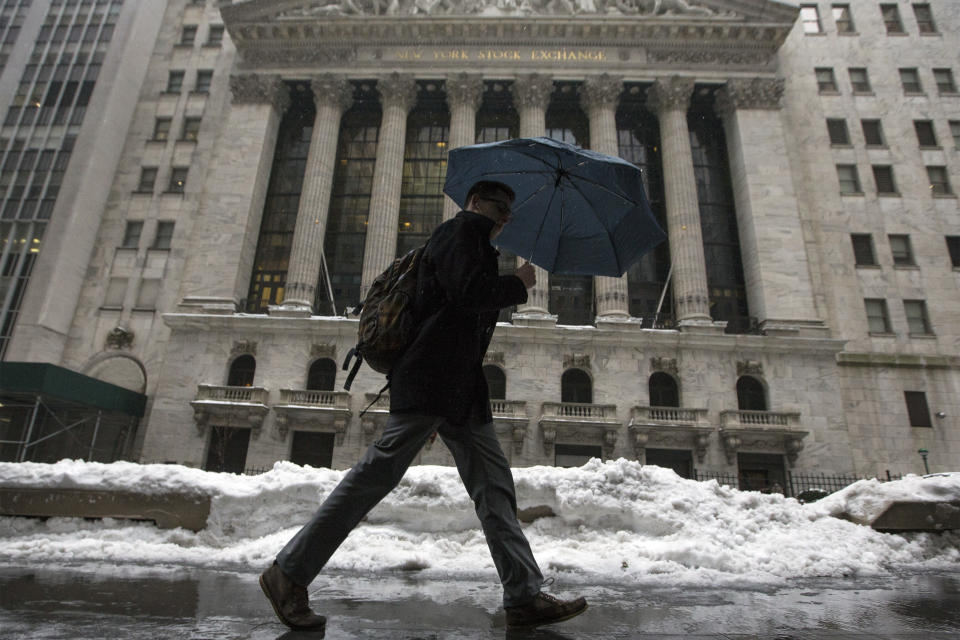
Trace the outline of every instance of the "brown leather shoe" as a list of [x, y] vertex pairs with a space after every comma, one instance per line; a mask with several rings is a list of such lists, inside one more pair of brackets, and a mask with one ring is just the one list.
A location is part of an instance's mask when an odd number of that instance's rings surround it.
[[275, 562], [271, 567], [262, 573], [259, 579], [259, 583], [279, 619], [290, 628], [296, 630], [317, 630], [325, 628], [326, 618], [316, 614], [309, 608], [306, 588], [295, 583], [285, 575]]
[[530, 627], [564, 621], [573, 618], [586, 610], [587, 606], [585, 598], [581, 597], [568, 601], [563, 601], [541, 591], [529, 604], [506, 608], [507, 629]]

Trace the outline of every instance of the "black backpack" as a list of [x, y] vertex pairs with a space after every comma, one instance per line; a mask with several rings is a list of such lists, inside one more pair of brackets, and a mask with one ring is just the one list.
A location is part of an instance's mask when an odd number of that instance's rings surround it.
[[[420, 324], [417, 301], [418, 274], [426, 244], [398, 258], [374, 280], [365, 298], [353, 311], [354, 316], [359, 314], [358, 342], [348, 353], [342, 365], [344, 372], [350, 368], [350, 361], [356, 356], [356, 361], [344, 384], [344, 389], [349, 390], [361, 364], [366, 361], [369, 366], [380, 373], [389, 374], [392, 368], [415, 338]], [[390, 385], [389, 381], [380, 394]]]

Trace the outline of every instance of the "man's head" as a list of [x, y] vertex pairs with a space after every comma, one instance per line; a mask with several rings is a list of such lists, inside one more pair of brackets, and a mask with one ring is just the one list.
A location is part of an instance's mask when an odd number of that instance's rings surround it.
[[466, 196], [465, 210], [482, 215], [494, 221], [496, 225], [491, 233], [491, 239], [495, 237], [510, 219], [511, 209], [515, 194], [507, 185], [498, 182], [488, 181], [482, 181], [473, 185]]

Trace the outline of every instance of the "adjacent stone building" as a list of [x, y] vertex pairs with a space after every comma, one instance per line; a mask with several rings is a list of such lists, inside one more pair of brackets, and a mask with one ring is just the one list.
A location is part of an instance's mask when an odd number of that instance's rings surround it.
[[[870, 474], [924, 472], [923, 449], [933, 471], [960, 466], [960, 215], [955, 188], [960, 179], [959, 4], [950, 0], [796, 4], [775, 0], [269, 0], [121, 3], [122, 48], [94, 124], [84, 123], [66, 177], [77, 176], [70, 200], [60, 191], [22, 301], [2, 308], [13, 328], [2, 353], [5, 361], [47, 362], [145, 393], [148, 406], [128, 455], [235, 472], [284, 460], [341, 468], [351, 465], [386, 422], [386, 397], [368, 407], [385, 380], [366, 368], [346, 393], [339, 364], [356, 340], [356, 321], [345, 316], [379, 272], [457, 210], [442, 192], [447, 150], [481, 141], [545, 135], [625, 158], [641, 167], [652, 206], [670, 239], [619, 278], [557, 276], [541, 271], [527, 304], [504, 312], [485, 363], [502, 447], [513, 465], [577, 464], [592, 456], [630, 458], [674, 468], [686, 476], [734, 475], [745, 488], [783, 487], [787, 471]], [[452, 463], [441, 443], [425, 447], [419, 463]], [[38, 4], [97, 7], [95, 0], [34, 1]], [[19, 134], [4, 127], [5, 158]], [[514, 268], [516, 257], [503, 255], [502, 269]], [[2, 259], [13, 253], [8, 234]]]

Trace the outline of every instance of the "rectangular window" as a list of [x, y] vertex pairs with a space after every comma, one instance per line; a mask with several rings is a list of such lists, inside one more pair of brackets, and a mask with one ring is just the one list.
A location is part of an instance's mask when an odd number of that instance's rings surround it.
[[184, 193], [185, 185], [189, 168], [183, 167], [174, 167], [171, 171], [169, 184], [168, 187], [168, 192], [173, 193]]
[[903, 300], [908, 327], [909, 335], [932, 335], [932, 329], [929, 320], [925, 301], [921, 300]]
[[800, 12], [801, 21], [803, 26], [804, 33], [811, 34], [822, 33], [822, 27], [820, 21], [818, 9], [816, 5], [802, 5]]
[[873, 119], [861, 120], [861, 124], [866, 146], [886, 146], [881, 121]]
[[871, 88], [869, 80], [868, 73], [866, 68], [851, 68], [848, 70], [852, 88], [855, 93], [867, 93], [871, 92]]
[[170, 249], [175, 225], [175, 221], [159, 221], [157, 224], [155, 238], [154, 242], [151, 248], [156, 249]]
[[865, 299], [865, 305], [868, 322], [868, 329], [870, 333], [883, 334], [887, 334], [891, 333], [889, 318], [885, 299]]
[[592, 458], [603, 459], [602, 447], [598, 445], [568, 444], [555, 444], [555, 466], [560, 467], [578, 467], [584, 465]]
[[827, 128], [831, 144], [836, 145], [849, 145], [850, 143], [849, 133], [845, 119], [827, 119]]
[[179, 45], [184, 46], [192, 46], [195, 41], [198, 27], [195, 25], [185, 25], [182, 30]]
[[876, 266], [877, 263], [871, 234], [851, 234], [852, 243], [855, 259], [855, 266]]
[[929, 34], [938, 33], [934, 22], [930, 5], [926, 3], [920, 4], [913, 4], [913, 9], [920, 34]]
[[952, 70], [947, 68], [932, 69], [939, 94], [952, 94], [957, 93], [957, 90], [952, 72]]
[[931, 193], [935, 195], [953, 195], [952, 188], [950, 184], [947, 172], [946, 167], [942, 166], [927, 166], [927, 170]]
[[913, 68], [900, 68], [899, 72], [902, 86], [905, 94], [922, 94], [923, 92], [922, 87], [917, 69]]
[[197, 70], [197, 77], [194, 91], [198, 93], [208, 93], [210, 89], [213, 74], [213, 70]]
[[833, 68], [817, 68], [815, 71], [819, 93], [837, 93], [837, 88]]
[[175, 71], [169, 71], [166, 92], [171, 93], [178, 93], [182, 90], [184, 75], [184, 71], [180, 70]]
[[152, 193], [154, 189], [157, 175], [157, 168], [153, 167], [143, 167], [141, 171], [140, 179], [138, 185], [137, 191], [144, 193]]
[[103, 307], [117, 309], [122, 308], [127, 285], [127, 278], [123, 278], [111, 277], [108, 283], [103, 304]]
[[929, 120], [915, 120], [914, 124], [919, 146], [922, 148], [934, 148], [938, 147], [933, 122]]
[[837, 170], [840, 186], [840, 190], [841, 194], [858, 194], [862, 193], [859, 181], [857, 169], [855, 165], [837, 165]]
[[960, 150], [960, 120], [950, 120], [949, 124], [951, 135], [953, 139], [955, 148]]
[[896, 184], [895, 184], [892, 166], [886, 165], [873, 165], [872, 169], [878, 194], [887, 195], [892, 195], [897, 194]]
[[154, 310], [156, 307], [156, 303], [160, 288], [160, 279], [154, 278], [145, 278], [141, 280], [136, 303], [135, 308], [139, 310]]
[[884, 23], [888, 34], [901, 34], [905, 33], [900, 16], [897, 4], [881, 4], [880, 7]]
[[219, 47], [222, 43], [224, 32], [224, 25], [212, 25], [209, 27], [208, 38], [205, 46]]
[[893, 234], [888, 236], [893, 260], [895, 266], [912, 266], [915, 264], [912, 252], [909, 235]]
[[156, 141], [166, 141], [169, 137], [172, 119], [170, 118], [163, 117], [165, 118], [156, 118], [155, 122], [155, 126], [152, 139]]
[[138, 246], [143, 226], [143, 221], [127, 221], [121, 247], [126, 248], [137, 248]]
[[848, 34], [855, 33], [855, 26], [853, 22], [849, 4], [834, 4], [832, 7], [832, 13], [838, 34]]
[[951, 263], [953, 268], [960, 268], [960, 236], [946, 236], [946, 242]]
[[196, 141], [198, 137], [198, 134], [201, 122], [201, 117], [187, 117], [184, 121], [182, 140], [189, 141]]
[[907, 408], [910, 426], [915, 427], [932, 427], [930, 414], [925, 392], [917, 391], [904, 391], [905, 400]]

